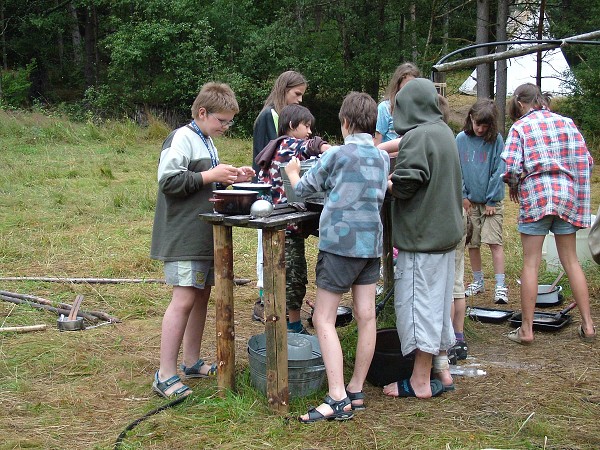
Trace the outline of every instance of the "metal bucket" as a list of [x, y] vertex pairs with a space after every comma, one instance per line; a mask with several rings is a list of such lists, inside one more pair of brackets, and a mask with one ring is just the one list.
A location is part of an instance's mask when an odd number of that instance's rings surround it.
[[[312, 356], [308, 359], [302, 359], [292, 360], [288, 358], [288, 385], [290, 398], [304, 397], [312, 394], [321, 388], [326, 378], [326, 374], [317, 337], [308, 335], [303, 335], [295, 333], [288, 333], [288, 339], [292, 340], [300, 338], [309, 340], [312, 347]], [[266, 334], [260, 334], [250, 337], [248, 344], [248, 351], [251, 383], [256, 389], [266, 395], [266, 388], [267, 384], [266, 375]]]
[[[287, 163], [286, 164], [282, 164], [280, 172], [283, 180], [283, 186], [286, 196], [288, 203], [299, 202], [304, 202], [309, 199], [324, 199], [324, 193], [322, 192], [313, 193], [306, 198], [300, 197], [296, 195], [295, 191], [292, 187], [290, 181], [284, 168]], [[314, 166], [317, 161], [316, 157], [300, 162], [301, 169], [300, 172], [300, 177], [305, 174], [308, 170]]]

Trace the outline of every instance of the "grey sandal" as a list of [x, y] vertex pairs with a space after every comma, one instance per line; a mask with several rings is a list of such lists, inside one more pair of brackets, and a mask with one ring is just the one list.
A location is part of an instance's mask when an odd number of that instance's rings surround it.
[[206, 374], [200, 372], [201, 367], [205, 365], [204, 359], [199, 359], [193, 366], [187, 367], [183, 364], [180, 365], [180, 369], [184, 372], [185, 378], [206, 378], [214, 376], [217, 374], [217, 364], [212, 364]]
[[347, 395], [351, 402], [361, 400], [363, 401], [363, 403], [359, 405], [352, 404], [352, 410], [355, 411], [361, 411], [366, 410], [366, 406], [364, 403], [365, 395], [362, 391], [358, 392], [349, 392], [346, 388], [346, 391]]
[[175, 375], [164, 381], [160, 381], [158, 377], [159, 371], [156, 371], [154, 379], [152, 386], [153, 390], [161, 396], [167, 399], [175, 398], [182, 395], [191, 390], [188, 386], [184, 385], [170, 394], [166, 394], [166, 391], [172, 386], [177, 383], [182, 381], [178, 375]]

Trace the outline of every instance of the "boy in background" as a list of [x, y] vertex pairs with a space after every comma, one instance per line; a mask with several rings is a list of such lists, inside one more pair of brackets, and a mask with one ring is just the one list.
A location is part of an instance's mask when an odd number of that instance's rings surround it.
[[[298, 195], [304, 196], [316, 192], [325, 191], [325, 203], [319, 222], [319, 250], [316, 272], [317, 291], [313, 319], [328, 379], [328, 393], [323, 403], [298, 419], [303, 423], [310, 423], [325, 420], [346, 420], [353, 417], [353, 411], [365, 409], [363, 386], [374, 352], [376, 336], [375, 306], [376, 284], [380, 275], [380, 261], [383, 251], [383, 228], [380, 213], [386, 191], [389, 168], [389, 155], [373, 146], [373, 138], [377, 117], [377, 103], [365, 93], [351, 92], [343, 101], [339, 114], [344, 145], [330, 148], [300, 180], [300, 162], [295, 158], [284, 168]], [[353, 311], [358, 327], [358, 337], [353, 375], [348, 384], [344, 385], [343, 354], [335, 326], [338, 306], [344, 293], [352, 289]]]
[[[279, 115], [278, 128], [278, 138], [269, 142], [262, 151], [258, 154], [255, 162], [261, 169], [258, 176], [258, 182], [271, 184], [272, 203], [276, 205], [288, 202], [284, 188], [281, 170], [293, 157], [303, 161], [313, 156], [318, 156], [331, 146], [319, 137], [310, 138], [311, 128], [315, 121], [314, 117], [307, 108], [298, 104], [291, 104], [284, 107]], [[302, 303], [306, 293], [307, 277], [307, 266], [305, 254], [305, 241], [297, 224], [290, 224], [286, 230], [285, 247], [286, 269], [286, 303], [289, 320], [287, 326], [289, 332], [304, 334], [309, 334], [302, 324], [300, 314]]]
[[239, 110], [235, 94], [228, 85], [210, 82], [202, 87], [191, 108], [193, 120], [187, 125], [172, 132], [163, 144], [158, 170], [158, 194], [152, 235], [151, 258], [163, 261], [166, 283], [173, 286], [172, 299], [163, 317], [160, 353], [160, 368], [155, 373], [152, 387], [155, 392], [166, 398], [191, 394], [190, 388], [182, 383], [177, 373], [177, 360], [180, 347], [183, 341], [183, 362], [180, 367], [186, 378], [201, 378], [216, 375], [217, 366], [206, 364], [199, 356], [211, 287], [214, 283], [213, 225], [199, 219], [198, 214], [213, 212], [213, 205], [208, 200], [212, 195], [216, 183], [229, 184], [251, 180], [255, 171], [250, 167], [237, 168], [221, 162], [211, 137], [221, 135], [232, 125], [234, 116]]

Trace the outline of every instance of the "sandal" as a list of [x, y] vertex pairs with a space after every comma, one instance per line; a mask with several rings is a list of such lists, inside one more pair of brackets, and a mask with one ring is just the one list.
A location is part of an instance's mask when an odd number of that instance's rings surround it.
[[212, 364], [206, 374], [200, 372], [201, 367], [205, 365], [204, 360], [200, 359], [192, 366], [187, 367], [183, 364], [180, 365], [180, 369], [182, 370], [184, 374], [186, 379], [193, 378], [206, 378], [214, 376], [217, 374], [217, 364]]
[[523, 341], [520, 335], [520, 331], [521, 327], [519, 327], [512, 331], [511, 331], [507, 334], [507, 338], [512, 341], [522, 345], [528, 345], [532, 344], [533, 341]]
[[[155, 374], [154, 380], [152, 386], [153, 390], [157, 393], [164, 398], [169, 399], [173, 398], [178, 397], [184, 394], [187, 395], [191, 394], [191, 390], [188, 386], [184, 385], [170, 394], [166, 394], [166, 391], [172, 386], [177, 383], [182, 381], [178, 375], [175, 375], [165, 381], [161, 381], [158, 377], [158, 369]], [[189, 393], [185, 393], [189, 391]]]
[[584, 331], [582, 326], [580, 325], [578, 329], [578, 335], [583, 342], [594, 342], [596, 339], [596, 328], [595, 326], [593, 327], [594, 331], [594, 335], [586, 335]]
[[[397, 382], [398, 393], [398, 397], [413, 397], [418, 398], [415, 393], [410, 382], [408, 378]], [[430, 385], [432, 397], [440, 396], [444, 392], [444, 387], [441, 381], [437, 379], [430, 379]]]
[[351, 402], [362, 400], [364, 402], [360, 403], [362, 404], [356, 405], [352, 402], [352, 410], [355, 411], [361, 411], [366, 410], [366, 407], [364, 403], [365, 395], [362, 391], [358, 392], [351, 392], [346, 389], [346, 391], [347, 395]]
[[336, 420], [341, 421], [350, 419], [354, 416], [352, 411], [345, 411], [344, 408], [351, 404], [349, 397], [347, 397], [339, 401], [335, 401], [328, 395], [324, 398], [324, 403], [330, 406], [333, 412], [331, 415], [325, 416], [315, 408], [310, 409], [308, 412], [309, 419], [303, 421], [302, 417], [298, 417], [298, 420], [302, 423], [312, 423], [324, 420]]

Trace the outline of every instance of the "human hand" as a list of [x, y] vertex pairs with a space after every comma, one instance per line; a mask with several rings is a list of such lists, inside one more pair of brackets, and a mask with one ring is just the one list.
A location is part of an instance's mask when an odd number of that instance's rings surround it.
[[255, 175], [255, 171], [252, 167], [248, 166], [243, 166], [237, 169], [237, 177], [236, 182], [247, 182], [252, 180], [252, 179]]
[[296, 157], [292, 157], [290, 161], [288, 162], [286, 166], [283, 167], [288, 177], [292, 174], [294, 174], [299, 175], [301, 168], [299, 159]]
[[490, 206], [486, 205], [485, 210], [485, 215], [490, 216], [495, 215], [496, 213], [496, 207], [494, 206]]
[[463, 207], [468, 215], [468, 212], [469, 214], [472, 205], [469, 199], [465, 198], [463, 200]]
[[509, 186], [509, 195], [510, 199], [514, 202], [519, 203], [518, 186], [519, 185], [514, 185], [516, 186]]
[[238, 175], [238, 169], [231, 165], [227, 164], [220, 164], [205, 172], [203, 177], [206, 182], [214, 182], [226, 184], [230, 184], [234, 183], [237, 179]]
[[323, 153], [328, 150], [332, 147], [330, 144], [322, 144], [320, 147], [320, 153]]

